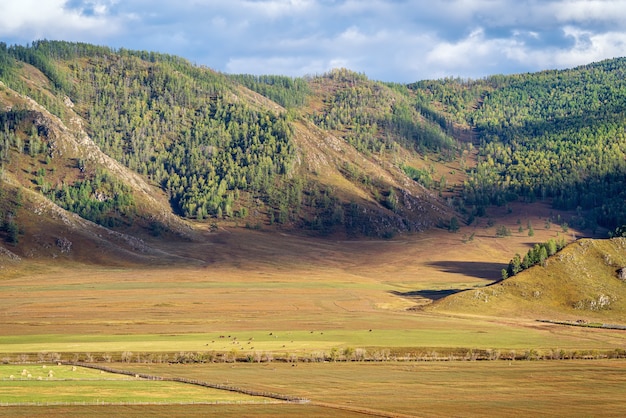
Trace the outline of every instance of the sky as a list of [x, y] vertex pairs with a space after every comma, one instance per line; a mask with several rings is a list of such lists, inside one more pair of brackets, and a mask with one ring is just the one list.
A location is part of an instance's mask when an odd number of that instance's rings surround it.
[[317, 75], [341, 67], [365, 74], [371, 79], [403, 83], [446, 77], [479, 78], [495, 74], [507, 74], [566, 68], [626, 55], [626, 0], [300, 0], [0, 0], [0, 41], [10, 44], [26, 44], [38, 39], [75, 41], [120, 48], [153, 51], [182, 56], [193, 63], [229, 73], [274, 74], [293, 76]]

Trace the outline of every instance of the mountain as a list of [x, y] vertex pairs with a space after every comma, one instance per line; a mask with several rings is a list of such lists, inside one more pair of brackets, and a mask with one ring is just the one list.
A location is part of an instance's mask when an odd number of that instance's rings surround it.
[[538, 73], [491, 77], [477, 81], [446, 80], [417, 83], [410, 87], [425, 94], [432, 108], [440, 108], [455, 120], [469, 124], [478, 138], [478, 165], [469, 171], [463, 192], [463, 202], [479, 206], [489, 204], [504, 205], [508, 202], [520, 200], [526, 201], [549, 200], [556, 209], [577, 210], [577, 216], [571, 220], [578, 228], [595, 230], [600, 224], [612, 230], [624, 223], [626, 212], [625, 176], [626, 170], [626, 137], [624, 131], [626, 116], [626, 81], [624, 77], [626, 69], [626, 59], [618, 58], [562, 71], [546, 71]]
[[[564, 221], [581, 229], [614, 228], [626, 222], [626, 143], [624, 136], [626, 88], [626, 59], [616, 59], [568, 70], [485, 78], [481, 80], [443, 79], [403, 85], [370, 80], [365, 76], [341, 68], [320, 76], [302, 78], [221, 74], [170, 55], [55, 41], [39, 41], [26, 46], [0, 44], [0, 155], [2, 179], [1, 236], [17, 254], [23, 256], [27, 248], [62, 248], [62, 234], [47, 224], [56, 219], [80, 232], [90, 229], [97, 238], [103, 229], [132, 239], [197, 239], [196, 230], [228, 225], [303, 231], [310, 234], [385, 237], [437, 227], [454, 229], [463, 221], [470, 223], [490, 205], [504, 206], [513, 201], [549, 201], [557, 208], [574, 210], [577, 214]], [[36, 232], [48, 236], [39, 244], [33, 237]], [[37, 215], [43, 206], [51, 216]]]
[[[61, 207], [103, 226], [123, 232], [184, 235], [189, 232], [188, 220], [211, 224], [227, 222], [255, 227], [275, 225], [285, 228], [303, 228], [312, 232], [378, 236], [403, 231], [423, 230], [451, 217], [452, 212], [435, 193], [410, 180], [392, 159], [402, 155], [418, 160], [422, 158], [414, 151], [400, 150], [389, 155], [358, 149], [331, 130], [319, 128], [303, 108], [288, 109], [244, 86], [245, 77], [229, 77], [204, 68], [195, 67], [180, 58], [151, 53], [113, 50], [84, 44], [42, 41], [27, 47], [2, 45], [2, 169], [5, 182], [36, 192]], [[369, 89], [374, 86], [387, 105], [386, 113], [374, 117], [387, 118], [396, 97], [408, 102], [393, 90], [359, 76], [359, 82]], [[335, 80], [333, 74], [320, 80], [330, 86], [329, 94], [342, 94], [354, 80]], [[6, 225], [20, 221], [9, 207], [4, 215]], [[408, 128], [417, 129], [429, 123], [408, 121]], [[276, 89], [283, 94], [291, 95], [288, 85]], [[279, 82], [289, 82], [287, 77], [274, 77]], [[390, 137], [388, 147], [395, 147], [396, 141]], [[304, 88], [308, 103], [311, 90]], [[346, 125], [345, 132], [354, 128]]]

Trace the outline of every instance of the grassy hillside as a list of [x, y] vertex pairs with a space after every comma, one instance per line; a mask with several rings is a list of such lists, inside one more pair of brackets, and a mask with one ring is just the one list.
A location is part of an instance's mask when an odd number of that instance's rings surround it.
[[536, 265], [510, 278], [481, 289], [473, 290], [453, 295], [438, 302], [429, 309], [440, 312], [444, 311], [479, 315], [572, 321], [611, 323], [615, 321], [622, 324], [626, 322], [626, 282], [619, 278], [618, 270], [626, 266], [626, 238], [615, 238], [604, 240], [583, 239], [571, 244], [546, 260], [544, 265]]

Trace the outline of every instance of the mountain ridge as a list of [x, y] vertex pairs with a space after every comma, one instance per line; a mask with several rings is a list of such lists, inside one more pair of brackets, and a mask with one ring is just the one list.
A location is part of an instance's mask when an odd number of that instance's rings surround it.
[[[485, 213], [485, 206], [550, 199], [562, 208], [577, 209], [577, 215], [565, 221], [581, 229], [613, 228], [625, 221], [622, 194], [617, 188], [624, 182], [626, 168], [619, 162], [626, 149], [620, 136], [626, 119], [618, 103], [624, 83], [614, 81], [624, 69], [623, 58], [564, 71], [489, 77], [482, 80], [443, 79], [400, 85], [369, 80], [366, 76], [342, 68], [310, 78], [228, 75], [191, 65], [182, 58], [143, 51], [116, 50], [85, 44], [40, 40], [26, 47], [0, 45], [0, 63], [3, 171], [21, 185], [108, 228], [148, 237], [166, 234], [194, 240], [194, 230], [230, 226], [301, 231], [305, 234], [386, 237], [438, 227], [454, 229], [463, 221], [470, 224]], [[591, 92], [611, 110], [572, 124], [586, 123], [588, 148], [578, 136], [568, 141], [569, 127], [552, 121], [568, 109], [576, 115], [597, 107], [594, 100], [584, 99], [581, 92]], [[565, 169], [578, 150], [604, 150], [607, 169], [590, 158]], [[563, 108], [544, 109], [545, 93], [572, 98]], [[548, 130], [529, 130], [532, 115], [541, 115]], [[576, 174], [575, 169], [590, 176], [584, 186], [568, 183]], [[5, 240], [10, 238], [11, 209], [3, 210]], [[74, 138], [55, 150], [54, 134]], [[562, 181], [570, 200], [556, 186]], [[72, 152], [59, 161], [58, 150], [67, 153]], [[588, 199], [595, 189], [599, 198]], [[542, 151], [551, 159], [544, 163]]]

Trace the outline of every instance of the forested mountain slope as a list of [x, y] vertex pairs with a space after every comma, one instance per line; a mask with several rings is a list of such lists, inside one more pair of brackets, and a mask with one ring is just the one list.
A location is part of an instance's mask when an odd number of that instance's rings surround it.
[[[509, 76], [495, 76], [476, 81], [451, 79], [418, 82], [407, 86], [369, 80], [366, 76], [343, 69], [305, 78], [274, 76], [227, 75], [192, 65], [182, 58], [145, 51], [118, 50], [79, 43], [40, 41], [27, 46], [0, 45], [0, 154], [4, 183], [34, 191], [60, 206], [102, 226], [139, 234], [190, 236], [188, 222], [214, 227], [220, 224], [305, 230], [317, 234], [336, 233], [349, 236], [392, 236], [399, 232], [418, 231], [481, 215], [488, 204], [503, 205], [512, 200], [534, 201], [548, 198], [557, 207], [579, 210], [573, 221], [582, 229], [602, 225], [612, 230], [626, 221], [624, 186], [626, 141], [624, 137], [625, 59], [616, 59], [569, 70]], [[21, 230], [10, 203], [3, 206], [2, 234], [9, 242]]]
[[[181, 235], [180, 221], [170, 221], [176, 217], [213, 224], [227, 222], [254, 227], [277, 225], [282, 228], [301, 228], [318, 233], [382, 236], [402, 231], [419, 231], [448, 221], [453, 212], [435, 193], [410, 180], [398, 164], [393, 163], [390, 157], [370, 152], [371, 146], [361, 149], [334, 131], [316, 125], [307, 112], [314, 95], [309, 81], [275, 77], [226, 76], [205, 68], [196, 67], [181, 58], [153, 53], [110, 49], [86, 44], [42, 41], [26, 47], [0, 45], [0, 78], [3, 82], [0, 147], [3, 173], [24, 187], [36, 191], [62, 207], [103, 226], [156, 235], [169, 231]], [[419, 159], [415, 140], [396, 134], [387, 147], [398, 149], [393, 153]], [[91, 145], [69, 153], [59, 147], [56, 131], [70, 132], [78, 142]], [[370, 136], [370, 144], [386, 133], [376, 131], [369, 120], [357, 119]], [[385, 90], [387, 103], [397, 92], [359, 76], [359, 83]], [[344, 118], [345, 130], [363, 130], [347, 119], [356, 117], [351, 113]], [[159, 200], [155, 205], [141, 203], [148, 198]], [[448, 137], [446, 146], [453, 151], [455, 142]], [[330, 75], [321, 77], [319, 85], [334, 78]], [[423, 124], [405, 121], [414, 130]], [[248, 89], [246, 85], [256, 88], [268, 98]], [[403, 147], [394, 141], [404, 137]], [[276, 84], [272, 90], [258, 88]], [[349, 105], [359, 108], [356, 98]], [[3, 220], [5, 233], [10, 222]], [[10, 209], [4, 216], [13, 219]], [[333, 103], [325, 111], [333, 113]]]
[[432, 107], [440, 106], [455, 119], [475, 129], [479, 143], [479, 163], [475, 169], [470, 170], [463, 194], [464, 203], [477, 205], [500, 204], [520, 199], [530, 202], [540, 199], [551, 199], [555, 208], [579, 211], [578, 226], [594, 228], [599, 224], [613, 229], [626, 221], [626, 138], [624, 130], [626, 123], [626, 59], [619, 58], [563, 71], [550, 71], [510, 76], [496, 76], [473, 82], [451, 80], [417, 83], [411, 87], [424, 96]]

